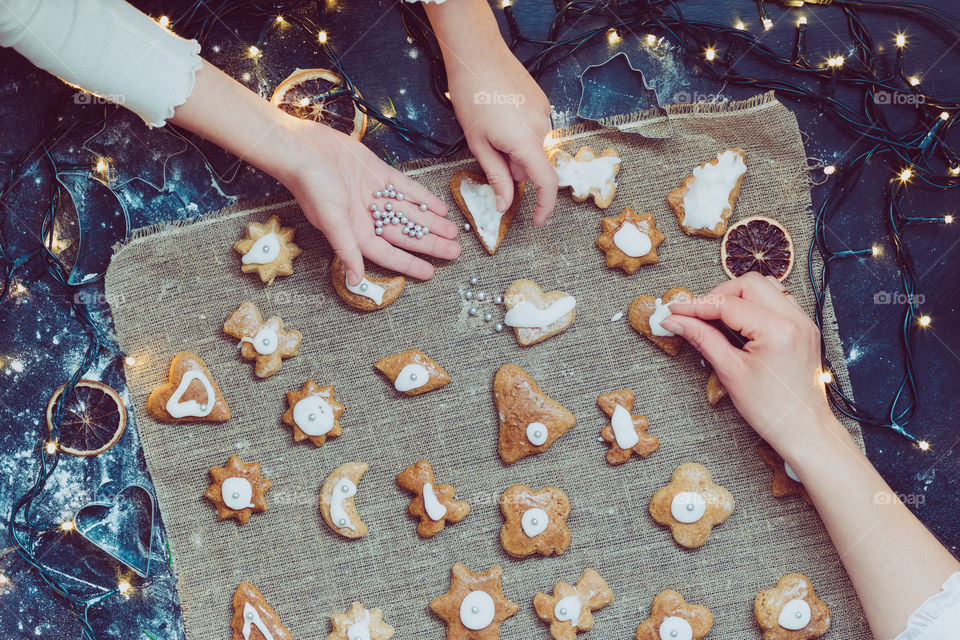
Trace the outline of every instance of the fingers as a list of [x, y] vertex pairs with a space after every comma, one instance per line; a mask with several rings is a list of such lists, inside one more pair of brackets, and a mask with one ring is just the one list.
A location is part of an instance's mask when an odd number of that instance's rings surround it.
[[[380, 212], [385, 224], [385, 232], [391, 228], [388, 222], [391, 214], [398, 213], [401, 219], [405, 218], [414, 223], [428, 228], [430, 233], [449, 239], [455, 239], [458, 234], [459, 228], [455, 223], [428, 210], [424, 211], [412, 203], [394, 201], [391, 205], [391, 212]], [[403, 223], [398, 228], [403, 230]]]
[[427, 280], [433, 277], [435, 269], [430, 263], [393, 246], [387, 241], [380, 237], [373, 237], [364, 248], [364, 254], [373, 262], [385, 268], [416, 279]]
[[[674, 314], [661, 321], [661, 326], [666, 329], [684, 337], [688, 342], [696, 348], [721, 376], [730, 369], [731, 365], [739, 361], [743, 356], [742, 352], [731, 344], [720, 330], [697, 318]], [[671, 305], [671, 309], [680, 304], [676, 303]]]
[[425, 187], [415, 180], [399, 172], [394, 172], [392, 180], [395, 184], [398, 191], [404, 194], [405, 200], [411, 203], [415, 206], [421, 203], [425, 203], [430, 211], [439, 216], [446, 217], [448, 213], [448, 207], [442, 200]]
[[557, 197], [558, 179], [556, 172], [544, 153], [541, 144], [533, 145], [526, 145], [523, 151], [515, 154], [512, 159], [522, 165], [528, 177], [537, 187], [537, 204], [533, 214], [534, 225], [543, 225], [555, 206]]
[[344, 264], [347, 283], [352, 286], [359, 285], [364, 275], [364, 268], [363, 255], [353, 232], [349, 225], [335, 224], [326, 224], [320, 229], [336, 254]]
[[393, 245], [407, 251], [413, 251], [445, 260], [452, 260], [458, 258], [462, 250], [460, 244], [455, 241], [429, 233], [421, 238], [408, 236], [402, 232], [402, 226], [390, 225], [384, 227], [384, 234], [380, 237]]
[[470, 148], [484, 172], [488, 182], [494, 190], [496, 197], [496, 206], [498, 211], [506, 211], [514, 197], [514, 181], [505, 157], [502, 153], [495, 149], [485, 140], [476, 140], [470, 144]]
[[785, 287], [771, 276], [764, 277], [754, 271], [723, 283], [714, 288], [706, 297], [713, 296], [723, 296], [738, 297], [772, 310], [783, 311], [787, 310], [790, 303], [783, 294]]
[[675, 302], [670, 305], [670, 310], [672, 314], [698, 318], [702, 320], [720, 320], [730, 328], [741, 333], [749, 340], [753, 340], [764, 327], [769, 327], [775, 324], [774, 318], [768, 310], [757, 304], [738, 297], [711, 293], [706, 296], [698, 298], [691, 302]]

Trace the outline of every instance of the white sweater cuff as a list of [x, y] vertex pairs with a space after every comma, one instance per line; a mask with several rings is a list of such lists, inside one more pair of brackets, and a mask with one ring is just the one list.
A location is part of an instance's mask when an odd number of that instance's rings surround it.
[[952, 575], [943, 585], [942, 591], [929, 598], [909, 617], [906, 630], [897, 636], [894, 640], [951, 640], [955, 639], [960, 628], [960, 571]]

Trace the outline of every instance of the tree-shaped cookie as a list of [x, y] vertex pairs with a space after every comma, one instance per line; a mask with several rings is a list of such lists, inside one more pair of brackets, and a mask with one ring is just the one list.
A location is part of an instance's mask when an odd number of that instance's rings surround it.
[[278, 216], [273, 215], [263, 224], [252, 221], [247, 225], [245, 237], [234, 244], [234, 249], [241, 254], [241, 272], [246, 273], [257, 273], [262, 282], [270, 285], [277, 276], [290, 276], [293, 272], [292, 260], [301, 254], [301, 250], [293, 241], [295, 231], [294, 227], [281, 227]]
[[231, 455], [225, 467], [212, 467], [209, 471], [212, 483], [203, 496], [216, 505], [218, 519], [234, 518], [242, 525], [248, 522], [252, 514], [266, 511], [268, 507], [265, 498], [265, 493], [271, 489], [273, 483], [262, 477], [259, 463], [245, 464], [237, 455]]
[[392, 382], [396, 390], [410, 396], [416, 396], [440, 388], [450, 382], [450, 377], [443, 368], [423, 352], [416, 350], [409, 350], [402, 353], [396, 354], [383, 358], [375, 363], [375, 367]]
[[576, 424], [576, 419], [572, 413], [558, 402], [546, 395], [533, 380], [528, 373], [518, 366], [508, 364], [500, 367], [494, 377], [493, 390], [500, 423], [498, 450], [503, 463], [510, 464], [527, 456], [543, 452], [551, 446], [555, 440], [568, 431]]
[[429, 605], [431, 610], [447, 624], [447, 640], [498, 640], [500, 624], [517, 613], [519, 607], [504, 596], [501, 585], [502, 569], [498, 566], [494, 566], [486, 572], [479, 574], [472, 573], [462, 564], [458, 562], [452, 566], [450, 587], [447, 593], [432, 600]]
[[800, 479], [786, 461], [771, 447], [765, 442], [758, 443], [758, 454], [771, 469], [773, 473], [771, 488], [773, 495], [777, 498], [799, 495], [809, 504], [813, 504], [811, 499]]
[[436, 485], [431, 465], [425, 460], [421, 460], [406, 469], [397, 476], [397, 483], [403, 489], [415, 495], [408, 507], [410, 515], [420, 520], [417, 527], [418, 534], [422, 537], [432, 537], [441, 531], [447, 523], [458, 523], [470, 513], [470, 507], [466, 502], [454, 500], [455, 490], [452, 485]]
[[598, 406], [612, 421], [601, 430], [601, 438], [611, 446], [606, 455], [607, 462], [612, 465], [618, 465], [626, 462], [635, 454], [644, 458], [658, 449], [659, 443], [657, 438], [647, 434], [648, 422], [646, 417], [641, 415], [631, 416], [635, 398], [632, 390], [624, 389], [619, 391], [604, 394], [598, 397]]
[[666, 590], [655, 596], [651, 608], [650, 617], [638, 626], [635, 636], [635, 640], [702, 640], [710, 631], [713, 625], [713, 616], [709, 609], [703, 606], [687, 603], [680, 594], [672, 590]]
[[276, 613], [268, 604], [260, 592], [251, 584], [247, 582], [241, 582], [236, 590], [232, 601], [234, 612], [231, 624], [232, 640], [293, 640], [292, 634], [281, 622], [279, 617]]
[[286, 392], [288, 408], [282, 417], [283, 422], [292, 428], [295, 441], [309, 440], [317, 447], [321, 446], [328, 438], [343, 435], [339, 420], [345, 410], [344, 405], [334, 400], [334, 386], [320, 387], [312, 380], [307, 380], [300, 390]]
[[240, 353], [246, 359], [255, 361], [255, 374], [262, 379], [268, 377], [279, 371], [283, 359], [291, 357], [297, 353], [301, 340], [301, 334], [296, 330], [284, 331], [282, 320], [277, 316], [270, 317], [267, 321], [263, 320], [259, 311], [253, 302], [245, 301], [226, 319], [222, 331], [239, 340]]
[[570, 502], [565, 493], [557, 487], [545, 487], [537, 492], [525, 485], [513, 485], [504, 491], [500, 500], [500, 508], [505, 521], [500, 533], [500, 539], [503, 549], [511, 556], [521, 558], [537, 553], [545, 556], [564, 553], [570, 545], [571, 533], [566, 523], [570, 510]]
[[673, 333], [662, 327], [660, 323], [672, 314], [669, 307], [672, 303], [679, 301], [687, 302], [693, 300], [694, 296], [691, 291], [682, 287], [672, 287], [660, 298], [655, 298], [651, 296], [640, 296], [631, 303], [628, 313], [628, 318], [631, 325], [635, 330], [643, 334], [670, 355], [676, 355], [685, 342], [684, 338]]
[[763, 635], [763, 640], [811, 640], [825, 635], [830, 627], [831, 615], [829, 608], [817, 596], [809, 579], [801, 574], [794, 573], [785, 575], [778, 580], [775, 587], [759, 593], [755, 600], [755, 617]]
[[328, 635], [327, 640], [390, 640], [394, 635], [394, 628], [383, 621], [383, 613], [379, 608], [366, 609], [360, 602], [354, 602], [346, 614], [334, 614], [331, 618], [331, 624], [333, 631]]
[[650, 501], [649, 508], [651, 515], [656, 522], [669, 527], [676, 542], [687, 548], [696, 548], [702, 546], [707, 540], [714, 526], [723, 523], [734, 511], [734, 500], [729, 491], [713, 482], [711, 475], [705, 467], [697, 463], [684, 463], [677, 467], [672, 476], [669, 484], [656, 492]]
[[633, 274], [640, 266], [658, 263], [657, 247], [664, 241], [665, 237], [656, 227], [653, 214], [638, 214], [630, 207], [626, 207], [619, 216], [602, 218], [602, 233], [595, 243], [606, 255], [606, 267], [611, 268], [619, 268], [628, 274]]
[[203, 360], [198, 356], [189, 352], [180, 352], [173, 358], [168, 373], [168, 380], [153, 390], [147, 399], [147, 411], [154, 419], [164, 422], [224, 422], [230, 419], [230, 411], [213, 377]]
[[534, 607], [541, 620], [550, 624], [550, 634], [556, 640], [573, 640], [579, 632], [588, 631], [594, 627], [593, 612], [607, 606], [613, 602], [614, 595], [602, 577], [593, 569], [586, 569], [579, 578], [575, 587], [562, 582], [555, 585], [552, 596], [542, 592], [535, 595], [533, 601]]

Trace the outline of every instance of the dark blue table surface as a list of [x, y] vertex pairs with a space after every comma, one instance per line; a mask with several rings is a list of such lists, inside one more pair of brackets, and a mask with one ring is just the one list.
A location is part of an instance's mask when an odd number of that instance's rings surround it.
[[[960, 225], [912, 227], [907, 240], [916, 261], [925, 310], [934, 321], [918, 342], [916, 355], [920, 368], [920, 407], [910, 429], [933, 444], [925, 454], [889, 432], [865, 430], [867, 454], [896, 492], [955, 555], [960, 554], [960, 464], [956, 415], [960, 414], [960, 330], [958, 324]], [[96, 152], [113, 159], [120, 187], [115, 189], [134, 227], [186, 218], [250, 198], [283, 192], [277, 182], [209, 145], [188, 146], [164, 129], [149, 131], [131, 115], [119, 115], [100, 128], [74, 131], [57, 146], [57, 158], [89, 168]], [[12, 545], [6, 526], [12, 501], [27, 488], [37, 470], [31, 453], [46, 429], [44, 410], [49, 396], [80, 364], [87, 340], [69, 306], [70, 294], [45, 277], [19, 291], [0, 310], [0, 551]], [[326, 28], [363, 95], [415, 126], [451, 141], [460, 135], [452, 113], [431, 96], [425, 57], [407, 42], [396, 10], [388, 2], [333, 3]], [[56, 525], [86, 503], [110, 494], [132, 482], [150, 483], [133, 423], [114, 449], [91, 459], [63, 457], [32, 517], [52, 529], [41, 536], [34, 552], [57, 568], [68, 585], [90, 596], [116, 586], [121, 567], [74, 534], [62, 533]], [[898, 304], [877, 304], [879, 292], [903, 293], [889, 254], [839, 263], [831, 287], [856, 400], [878, 412], [886, 409], [902, 373]], [[612, 46], [604, 41], [584, 49], [547, 72], [540, 81], [554, 105], [554, 127], [576, 122], [580, 71], [618, 51], [626, 51], [665, 103], [687, 99], [738, 99], [751, 91], [704, 80], [694, 62], [665, 47], [653, 54], [642, 45], [643, 32]], [[265, 97], [292, 69], [324, 66], [315, 47], [290, 28], [271, 29], [256, 60], [245, 54], [264, 24], [251, 19], [216, 25], [204, 48], [204, 56]], [[130, 598], [113, 597], [93, 609], [92, 624], [101, 638], [183, 638], [174, 576], [165, 551], [165, 537], [159, 522], [150, 580], [134, 579]], [[0, 164], [20, 156], [38, 136], [38, 111], [63, 85], [10, 50], [0, 52]], [[0, 587], [0, 638], [78, 638], [79, 626], [13, 553], [0, 557], [0, 568], [12, 581]], [[880, 14], [866, 14], [882, 56], [891, 60], [894, 32], [908, 27], [907, 72], [922, 75], [925, 92], [960, 101], [960, 50], [942, 37]], [[857, 249], [884, 240], [882, 186], [891, 174], [889, 166], [872, 166], [832, 226], [839, 241]], [[3, 210], [3, 233], [23, 250], [36, 239], [52, 177], [45, 164], [34, 162]], [[811, 159], [840, 165], [858, 150], [857, 141], [841, 131], [814, 105], [788, 103], [798, 117]], [[843, 15], [837, 8], [809, 8], [809, 52], [852, 55]], [[730, 24], [741, 18], [756, 33], [759, 21], [753, 1], [679, 1], [687, 16]], [[548, 0], [516, 0], [514, 9], [524, 30], [543, 35], [553, 14]], [[955, 213], [956, 202], [945, 195], [912, 189], [906, 213], [929, 216]], [[394, 133], [380, 127], [363, 139], [372, 149], [396, 162], [416, 156]], [[793, 44], [795, 15], [770, 7], [776, 26], [763, 39], [787, 54]], [[127, 398], [120, 362], [104, 355], [86, 375], [110, 383]], [[109, 332], [109, 310], [98, 284], [84, 288], [94, 317]], [[134, 2], [152, 15], [177, 15], [188, 1]], [[80, 209], [93, 209], [110, 200], [109, 194], [84, 193], [77, 196]], [[960, 1], [926, 3], [958, 14]], [[105, 247], [116, 239], [109, 227], [97, 239]], [[610, 109], [622, 111], [643, 105], [609, 102]], [[756, 74], [768, 78], [780, 72], [760, 67]], [[824, 188], [813, 188], [815, 206], [822, 200]]]

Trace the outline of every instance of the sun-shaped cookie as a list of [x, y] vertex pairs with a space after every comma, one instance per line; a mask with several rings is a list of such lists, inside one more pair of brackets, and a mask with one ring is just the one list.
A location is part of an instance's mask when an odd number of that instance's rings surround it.
[[328, 635], [327, 640], [390, 640], [394, 635], [394, 628], [383, 621], [383, 611], [377, 608], [367, 609], [359, 602], [353, 602], [346, 614], [334, 614], [331, 618], [332, 633]]
[[299, 391], [286, 392], [286, 400], [289, 407], [282, 417], [283, 422], [292, 428], [295, 441], [309, 440], [317, 447], [323, 445], [327, 438], [343, 435], [339, 420], [345, 409], [344, 405], [334, 400], [334, 386], [320, 387], [312, 380], [307, 380]]
[[283, 331], [283, 321], [277, 316], [272, 316], [265, 322], [255, 304], [250, 301], [245, 301], [228, 317], [223, 326], [223, 332], [239, 340], [240, 353], [246, 359], [255, 361], [254, 371], [259, 378], [266, 378], [278, 372], [282, 364], [282, 360], [296, 355], [301, 341], [301, 334], [298, 330]]
[[281, 227], [278, 216], [273, 215], [263, 224], [252, 221], [247, 225], [245, 237], [234, 244], [234, 249], [241, 254], [241, 272], [246, 273], [257, 273], [262, 281], [269, 285], [278, 276], [290, 276], [293, 272], [292, 260], [303, 252], [293, 241], [295, 231], [294, 227]]
[[628, 274], [632, 274], [641, 266], [658, 263], [657, 247], [664, 241], [665, 237], [656, 227], [653, 214], [638, 214], [630, 207], [626, 207], [619, 216], [602, 218], [603, 231], [596, 241], [597, 246], [606, 253], [606, 266], [610, 268], [619, 268]]
[[217, 508], [218, 519], [235, 518], [241, 524], [246, 524], [252, 514], [266, 511], [268, 507], [265, 498], [265, 493], [271, 489], [273, 483], [262, 477], [259, 463], [245, 464], [237, 455], [231, 455], [225, 467], [212, 467], [209, 471], [212, 483], [204, 494]]
[[644, 458], [659, 449], [659, 439], [647, 433], [648, 421], [644, 415], [632, 415], [635, 396], [631, 390], [624, 389], [619, 391], [604, 394], [598, 397], [598, 405], [612, 421], [601, 430], [601, 438], [611, 446], [605, 457], [610, 465], [617, 465], [625, 463], [635, 454]]
[[533, 600], [534, 607], [541, 620], [550, 624], [550, 634], [556, 640], [573, 640], [580, 631], [588, 631], [594, 627], [593, 612], [607, 606], [613, 602], [614, 596], [608, 585], [593, 568], [585, 570], [578, 580], [575, 587], [562, 582], [556, 584], [552, 595], [541, 593], [536, 594]]
[[501, 584], [502, 568], [496, 565], [484, 573], [476, 574], [470, 571], [462, 564], [458, 562], [452, 566], [450, 587], [447, 593], [432, 600], [429, 605], [431, 610], [447, 624], [447, 640], [498, 640], [500, 624], [517, 613], [518, 606], [507, 599], [503, 593]]

